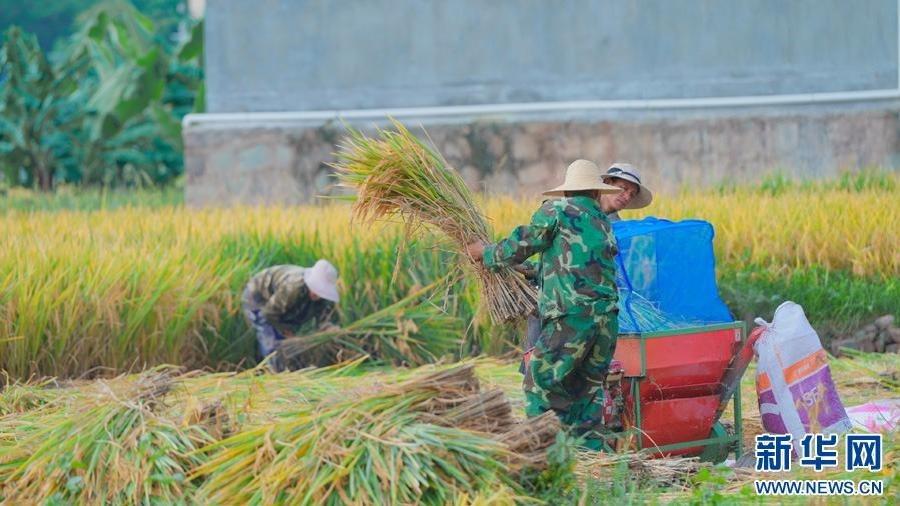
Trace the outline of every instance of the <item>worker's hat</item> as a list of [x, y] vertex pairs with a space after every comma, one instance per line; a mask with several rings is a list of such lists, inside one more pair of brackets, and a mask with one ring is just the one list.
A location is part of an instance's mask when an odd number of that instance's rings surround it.
[[569, 191], [573, 191], [598, 190], [602, 193], [612, 194], [622, 192], [621, 188], [606, 184], [602, 180], [602, 170], [593, 162], [586, 160], [580, 159], [571, 163], [566, 170], [565, 180], [563, 184], [555, 188], [543, 192], [544, 195], [553, 196], [564, 196], [564, 192]]
[[615, 178], [634, 183], [639, 187], [639, 190], [624, 209], [638, 209], [646, 207], [652, 202], [653, 197], [652, 193], [647, 187], [642, 184], [639, 173], [632, 164], [618, 162], [611, 165], [607, 171], [601, 178], [605, 181]]
[[305, 283], [310, 290], [317, 295], [327, 300], [334, 302], [339, 302], [339, 296], [337, 286], [338, 275], [337, 270], [328, 260], [320, 259], [315, 263], [313, 267], [305, 269], [303, 273]]

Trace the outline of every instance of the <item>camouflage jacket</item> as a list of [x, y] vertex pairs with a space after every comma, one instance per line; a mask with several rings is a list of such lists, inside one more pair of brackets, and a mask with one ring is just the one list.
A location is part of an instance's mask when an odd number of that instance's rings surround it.
[[497, 270], [499, 266], [519, 264], [535, 253], [540, 253], [538, 268], [538, 282], [540, 290], [539, 309], [542, 318], [553, 318], [569, 314], [605, 314], [615, 307], [618, 295], [615, 279], [615, 257], [617, 249], [609, 220], [593, 198], [579, 196], [547, 200], [533, 216], [530, 224], [517, 227], [508, 238], [485, 248], [483, 262], [488, 269]]
[[314, 326], [333, 321], [335, 304], [324, 299], [312, 300], [303, 276], [305, 268], [293, 265], [278, 265], [266, 269], [253, 276], [244, 292], [244, 303], [257, 308], [267, 321], [283, 333], [292, 333], [308, 322]]
[[[532, 257], [522, 262], [517, 268], [525, 277], [529, 283], [536, 287], [539, 286], [538, 280], [539, 276], [540, 262], [538, 258]], [[611, 223], [614, 223], [622, 220], [618, 214], [618, 211], [605, 214]]]

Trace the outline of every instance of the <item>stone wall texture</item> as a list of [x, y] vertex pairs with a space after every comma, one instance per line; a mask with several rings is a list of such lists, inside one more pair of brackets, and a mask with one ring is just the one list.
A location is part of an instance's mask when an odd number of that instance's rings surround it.
[[[576, 158], [592, 159], [603, 167], [615, 161], [630, 161], [642, 170], [649, 187], [666, 192], [690, 185], [705, 187], [722, 183], [754, 181], [775, 170], [799, 178], [818, 178], [869, 166], [900, 167], [900, 115], [896, 107], [885, 108], [747, 115], [724, 115], [684, 118], [668, 117], [612, 120], [524, 121], [476, 120], [446, 124], [431, 122], [425, 128], [438, 149], [474, 190], [517, 195], [535, 194], [561, 181], [566, 165]], [[256, 205], [313, 203], [317, 195], [335, 194], [333, 172], [329, 166], [344, 131], [341, 125], [303, 126], [206, 126], [201, 124], [185, 129], [187, 203], [193, 206], [245, 204]], [[413, 128], [421, 136], [422, 129]]]

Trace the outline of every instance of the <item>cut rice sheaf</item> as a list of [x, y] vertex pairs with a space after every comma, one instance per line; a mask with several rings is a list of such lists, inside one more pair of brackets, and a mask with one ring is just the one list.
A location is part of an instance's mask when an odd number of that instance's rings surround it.
[[[357, 199], [353, 208], [355, 218], [366, 224], [385, 219], [399, 218], [407, 228], [407, 233], [412, 236], [420, 226], [429, 225], [441, 231], [451, 239], [458, 251], [464, 251], [466, 245], [477, 241], [490, 242], [492, 234], [484, 215], [474, 202], [472, 194], [460, 176], [435, 149], [430, 148], [396, 120], [391, 120], [395, 130], [378, 129], [376, 138], [368, 137], [356, 129], [349, 129], [349, 138], [341, 144], [334, 167], [343, 186], [357, 190]], [[463, 254], [467, 259], [466, 265], [473, 271], [480, 283], [483, 299], [494, 322], [504, 322], [522, 318], [533, 311], [537, 302], [536, 290], [519, 274], [507, 266], [496, 272], [488, 271], [482, 264]]]

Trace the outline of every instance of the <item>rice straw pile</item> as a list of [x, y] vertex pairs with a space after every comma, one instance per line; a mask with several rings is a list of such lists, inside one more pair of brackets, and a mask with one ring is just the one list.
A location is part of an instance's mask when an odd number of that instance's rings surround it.
[[124, 388], [115, 389], [102, 381], [68, 397], [61, 388], [57, 400], [18, 415], [0, 418], [0, 501], [11, 504], [60, 503], [140, 503], [163, 502], [183, 495], [190, 485], [186, 480], [187, 473], [199, 460], [189, 454], [213, 440], [200, 425], [183, 426], [157, 413], [162, 409], [161, 400], [173, 385], [173, 370], [158, 370], [143, 374]]
[[[399, 122], [392, 120], [395, 130], [378, 130], [378, 138], [371, 138], [354, 129], [349, 129], [349, 139], [342, 143], [334, 165], [342, 185], [357, 190], [357, 199], [354, 205], [354, 216], [365, 224], [384, 218], [399, 217], [406, 226], [408, 235], [412, 234], [419, 225], [428, 224], [443, 232], [452, 240], [459, 251], [463, 251], [466, 245], [478, 241], [490, 242], [492, 235], [484, 216], [474, 203], [473, 196], [458, 173], [452, 169], [441, 155], [414, 136]], [[498, 322], [520, 319], [531, 312], [536, 305], [536, 292], [520, 275], [508, 267], [494, 274], [470, 258], [468, 263], [479, 279], [483, 296], [493, 321]]]
[[0, 416], [0, 502], [15, 504], [58, 503], [261, 504], [382, 504], [386, 503], [467, 504], [498, 500], [509, 503], [524, 495], [530, 479], [548, 466], [547, 451], [560, 429], [553, 414], [523, 421], [514, 418], [509, 402], [500, 390], [481, 390], [472, 363], [453, 366], [365, 373], [361, 360], [336, 366], [274, 375], [256, 369], [237, 374], [184, 373], [164, 367], [141, 374], [62, 387], [54, 383], [13, 384], [0, 391], [0, 403], [7, 413]]
[[345, 504], [416, 503], [445, 504], [461, 493], [472, 494], [495, 483], [517, 487], [511, 477], [525, 466], [547, 464], [535, 455], [548, 447], [559, 428], [554, 417], [542, 417], [520, 424], [512, 419], [509, 404], [499, 391], [480, 392], [471, 364], [417, 377], [401, 383], [374, 388], [364, 385], [334, 400], [299, 408], [271, 423], [235, 435], [205, 449], [209, 460], [194, 471], [193, 478], [205, 478], [197, 496], [204, 502]]
[[579, 455], [576, 471], [582, 478], [603, 481], [614, 479], [616, 468], [625, 468], [633, 479], [654, 481], [659, 485], [684, 488], [687, 481], [700, 469], [704, 467], [710, 467], [709, 463], [701, 462], [698, 457], [652, 457], [650, 452], [606, 453], [581, 451]]

